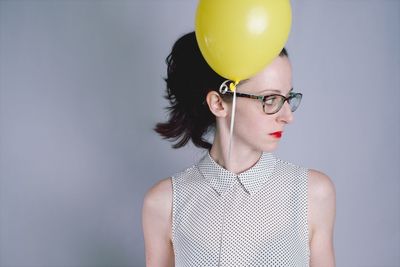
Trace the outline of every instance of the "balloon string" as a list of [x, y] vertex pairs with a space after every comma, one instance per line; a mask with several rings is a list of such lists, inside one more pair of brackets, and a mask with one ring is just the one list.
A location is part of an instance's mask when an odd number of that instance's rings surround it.
[[230, 124], [230, 135], [229, 140], [228, 157], [228, 164], [231, 165], [231, 156], [233, 141], [233, 129], [235, 120], [236, 102], [236, 87], [239, 82], [240, 81], [235, 81], [234, 85], [232, 82], [230, 85], [230, 90], [233, 91], [233, 97], [232, 112]]

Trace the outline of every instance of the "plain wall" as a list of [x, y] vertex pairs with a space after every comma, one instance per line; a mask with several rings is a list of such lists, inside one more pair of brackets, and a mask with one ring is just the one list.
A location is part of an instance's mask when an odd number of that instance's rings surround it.
[[[166, 119], [164, 94], [165, 58], [178, 37], [194, 28], [194, 18], [197, 2], [192, 0], [124, 1], [57, 0], [5, 1], [0, 2], [0, 266], [144, 266], [144, 249], [141, 225], [141, 208], [144, 194], [155, 182], [195, 163], [204, 152], [191, 146], [174, 151], [168, 142], [161, 140], [152, 130], [155, 123]], [[329, 175], [337, 187], [337, 213], [335, 235], [337, 266], [400, 266], [400, 60], [400, 1], [380, 0], [293, 0], [293, 28], [287, 45], [293, 65], [295, 90], [304, 93], [302, 105], [296, 112], [294, 123], [288, 127], [277, 154], [281, 158], [299, 165], [320, 170]]]

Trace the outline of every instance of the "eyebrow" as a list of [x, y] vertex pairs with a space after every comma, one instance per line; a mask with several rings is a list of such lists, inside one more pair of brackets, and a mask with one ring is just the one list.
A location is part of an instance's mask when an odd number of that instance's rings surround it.
[[[264, 90], [263, 90], [259, 92], [258, 93], [258, 94], [262, 94], [267, 92], [271, 92], [281, 94], [283, 93], [279, 90], [273, 89], [266, 89]], [[289, 91], [288, 93], [291, 93], [293, 90], [293, 86]]]

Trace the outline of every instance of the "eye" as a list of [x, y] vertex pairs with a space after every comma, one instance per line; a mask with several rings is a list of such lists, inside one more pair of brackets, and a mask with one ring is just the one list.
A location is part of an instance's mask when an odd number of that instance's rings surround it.
[[277, 104], [278, 101], [279, 103], [279, 100], [277, 96], [270, 96], [266, 97], [264, 102], [266, 106], [267, 105], [273, 106]]

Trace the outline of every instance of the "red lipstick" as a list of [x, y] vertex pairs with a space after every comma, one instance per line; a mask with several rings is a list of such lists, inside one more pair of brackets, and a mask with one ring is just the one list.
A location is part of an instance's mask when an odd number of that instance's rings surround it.
[[276, 138], [281, 138], [282, 134], [282, 131], [276, 131], [278, 132], [271, 133], [269, 134], [275, 137]]

